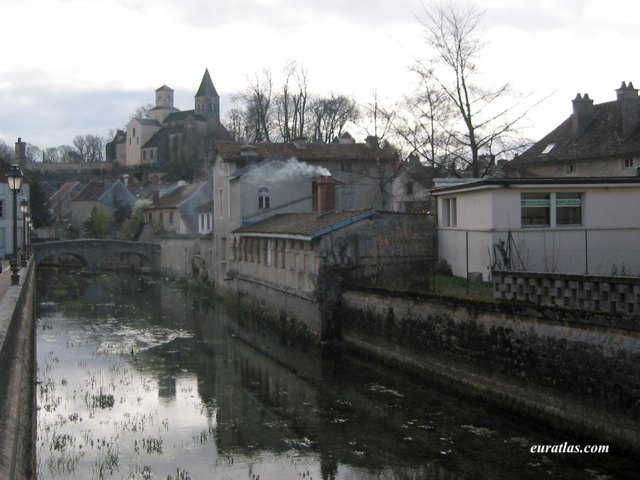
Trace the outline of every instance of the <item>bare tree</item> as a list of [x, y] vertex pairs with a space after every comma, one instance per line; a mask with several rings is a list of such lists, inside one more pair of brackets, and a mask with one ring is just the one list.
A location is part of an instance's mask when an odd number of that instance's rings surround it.
[[0, 140], [0, 159], [1, 159], [7, 162], [11, 162], [13, 160], [14, 156], [14, 148], [10, 147], [4, 140]]
[[307, 105], [308, 98], [307, 83], [307, 73], [305, 69], [298, 66], [295, 62], [291, 62], [285, 67], [284, 81], [281, 92], [275, 99], [275, 119], [282, 141], [288, 142], [296, 138], [304, 136], [306, 123]]
[[256, 74], [250, 82], [248, 89], [237, 96], [245, 104], [245, 122], [250, 139], [257, 142], [270, 141], [272, 125], [271, 117], [272, 113], [272, 77], [271, 73], [268, 69], [264, 69], [260, 75]]
[[129, 117], [129, 121], [130, 121], [135, 118], [150, 118], [150, 111], [156, 106], [150, 103], [147, 103], [136, 108], [136, 109]]
[[329, 143], [336, 137], [339, 137], [344, 131], [345, 126], [350, 122], [356, 122], [360, 115], [358, 107], [356, 103], [352, 98], [342, 95], [331, 94], [329, 97], [318, 98], [312, 101], [310, 107], [312, 118], [312, 124], [313, 138], [318, 141]]
[[456, 148], [449, 150], [448, 155], [454, 157], [459, 166], [467, 164], [474, 178], [483, 175], [488, 165], [481, 165], [480, 154], [494, 155], [493, 148], [500, 143], [498, 139], [517, 133], [516, 123], [523, 118], [526, 112], [516, 113], [516, 107], [520, 106], [521, 101], [513, 102], [510, 82], [491, 88], [482, 87], [477, 80], [477, 62], [484, 44], [481, 37], [480, 25], [484, 12], [479, 10], [474, 4], [462, 7], [454, 3], [445, 3], [431, 4], [424, 7], [424, 16], [421, 22], [425, 32], [427, 45], [435, 52], [434, 57], [426, 64], [419, 62], [413, 68], [424, 84], [434, 85], [443, 92], [457, 114], [457, 121], [447, 125], [446, 132], [452, 146], [460, 145], [465, 147], [462, 151]]
[[247, 135], [246, 117], [244, 111], [239, 108], [233, 108], [228, 111], [225, 116], [224, 124], [234, 141], [241, 141], [246, 139]]
[[95, 163], [104, 161], [104, 142], [102, 138], [96, 135], [78, 135], [74, 138], [73, 143], [79, 161], [84, 163], [85, 162]]

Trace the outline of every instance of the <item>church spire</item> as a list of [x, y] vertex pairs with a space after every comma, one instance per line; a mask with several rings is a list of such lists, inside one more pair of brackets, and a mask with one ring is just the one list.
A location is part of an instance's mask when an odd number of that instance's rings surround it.
[[196, 98], [204, 96], [208, 96], [219, 97], [219, 96], [214, 86], [207, 68], [204, 74], [199, 88], [195, 96]]

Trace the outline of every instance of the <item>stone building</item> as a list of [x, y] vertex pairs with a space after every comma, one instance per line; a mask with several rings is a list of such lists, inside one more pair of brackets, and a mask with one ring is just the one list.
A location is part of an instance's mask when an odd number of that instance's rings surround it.
[[118, 131], [112, 141], [106, 145], [107, 160], [120, 163], [125, 166], [145, 164], [163, 163], [176, 160], [187, 160], [196, 163], [208, 158], [212, 153], [212, 142], [216, 140], [230, 140], [230, 135], [220, 121], [220, 98], [213, 84], [209, 72], [205, 70], [201, 83], [195, 95], [193, 110], [181, 111], [174, 106], [174, 90], [164, 84], [155, 91], [155, 106], [149, 111], [148, 118], [134, 118], [129, 121], [126, 132]]
[[572, 102], [573, 112], [566, 120], [521, 155], [506, 164], [510, 177], [581, 177], [634, 176], [640, 164], [640, 100], [637, 89], [630, 83], [623, 83], [616, 91], [617, 96], [615, 101], [595, 104], [588, 94], [578, 94]]

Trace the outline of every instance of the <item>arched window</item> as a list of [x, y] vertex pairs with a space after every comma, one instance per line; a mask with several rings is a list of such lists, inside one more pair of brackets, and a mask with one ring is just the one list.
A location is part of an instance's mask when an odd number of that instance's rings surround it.
[[260, 186], [258, 189], [258, 209], [270, 209], [270, 188], [267, 186]]

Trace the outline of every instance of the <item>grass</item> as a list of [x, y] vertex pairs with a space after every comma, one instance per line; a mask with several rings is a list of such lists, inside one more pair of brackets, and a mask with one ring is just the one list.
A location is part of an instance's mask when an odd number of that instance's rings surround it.
[[493, 298], [491, 283], [483, 282], [477, 282], [469, 281], [467, 286], [467, 278], [452, 276], [436, 275], [434, 283], [434, 292], [439, 294], [458, 297], [463, 297], [489, 299]]

